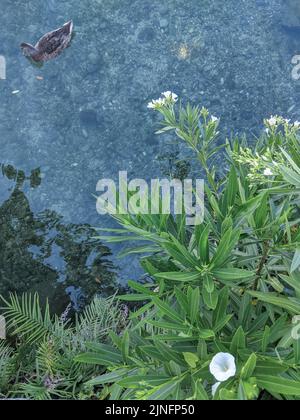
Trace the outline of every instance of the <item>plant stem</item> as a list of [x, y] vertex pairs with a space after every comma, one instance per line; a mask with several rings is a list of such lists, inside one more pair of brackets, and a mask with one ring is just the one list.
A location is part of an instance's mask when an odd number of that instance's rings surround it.
[[261, 274], [266, 262], [267, 262], [270, 248], [269, 243], [269, 241], [264, 241], [263, 244], [263, 253], [258, 267], [256, 273], [256, 278], [254, 284], [254, 290], [257, 290], [258, 286], [258, 283], [261, 276]]

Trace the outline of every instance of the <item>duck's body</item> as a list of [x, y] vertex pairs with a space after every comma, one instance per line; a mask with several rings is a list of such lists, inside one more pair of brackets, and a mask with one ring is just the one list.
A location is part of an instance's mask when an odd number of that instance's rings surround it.
[[48, 61], [58, 56], [64, 49], [68, 47], [70, 43], [72, 38], [73, 28], [73, 22], [69, 21], [62, 27], [43, 36], [38, 42], [35, 46], [25, 43], [21, 43], [21, 48], [25, 56], [30, 58], [36, 62], [43, 62]]

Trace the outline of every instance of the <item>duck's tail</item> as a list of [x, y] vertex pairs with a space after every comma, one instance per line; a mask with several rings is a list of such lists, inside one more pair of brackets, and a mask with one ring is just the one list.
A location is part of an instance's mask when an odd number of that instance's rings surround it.
[[67, 33], [72, 34], [73, 30], [74, 27], [73, 22], [71, 19], [70, 21], [64, 24], [63, 26], [65, 29]]

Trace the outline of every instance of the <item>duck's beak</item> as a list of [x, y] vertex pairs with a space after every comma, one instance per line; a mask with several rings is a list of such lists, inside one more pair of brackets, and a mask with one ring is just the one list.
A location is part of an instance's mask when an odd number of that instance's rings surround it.
[[30, 44], [26, 43], [22, 43], [20, 46], [24, 55], [28, 57], [32, 57], [37, 54], [37, 50]]

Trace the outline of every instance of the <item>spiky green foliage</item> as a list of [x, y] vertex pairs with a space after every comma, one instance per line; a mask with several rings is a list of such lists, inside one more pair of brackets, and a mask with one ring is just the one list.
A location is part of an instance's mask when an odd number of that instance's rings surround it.
[[67, 312], [62, 317], [50, 316], [50, 309], [48, 303], [43, 309], [40, 304], [38, 295], [24, 294], [20, 300], [13, 294], [9, 300], [4, 300], [3, 314], [6, 320], [9, 337], [7, 341], [11, 343], [11, 347], [2, 341], [0, 348], [0, 392], [4, 395], [14, 397], [22, 397], [39, 400], [57, 398], [61, 399], [78, 397], [82, 389], [82, 383], [97, 371], [102, 371], [102, 368], [79, 364], [75, 360], [76, 355], [88, 348], [86, 342], [93, 341], [106, 342], [109, 332], [113, 331], [116, 333], [124, 327], [124, 320], [120, 306], [116, 304], [114, 297], [105, 299], [96, 297], [81, 315], [77, 316], [74, 322], [67, 320]]
[[5, 392], [9, 389], [9, 385], [13, 378], [16, 371], [16, 357], [14, 353], [14, 350], [5, 343], [0, 341], [0, 395]]
[[[124, 300], [142, 302], [142, 306], [130, 314], [133, 324], [121, 337], [111, 335], [113, 346], [94, 345], [93, 350], [78, 356], [75, 360], [107, 367], [106, 373], [90, 380], [89, 385], [104, 387], [102, 395], [123, 400], [212, 399], [300, 399], [300, 229], [300, 160], [299, 122], [294, 124], [277, 117], [265, 122], [267, 130], [253, 150], [243, 142], [236, 140], [220, 146], [216, 143], [219, 121], [210, 115], [206, 109], [189, 106], [176, 108], [174, 99], [170, 96], [151, 105], [163, 115], [161, 133], [173, 131], [195, 154], [206, 177], [204, 222], [196, 227], [186, 226], [185, 216], [159, 215], [114, 215], [121, 226], [107, 237], [108, 242], [143, 242], [142, 247], [128, 248], [127, 253], [150, 254], [142, 257], [142, 264], [149, 281], [142, 285], [130, 281], [133, 294], [119, 297]], [[209, 366], [214, 356], [220, 353], [229, 353], [235, 358], [236, 370], [229, 379], [223, 381], [214, 395], [211, 388], [219, 379], [210, 372]], [[217, 151], [224, 150], [222, 170], [217, 167]]]

